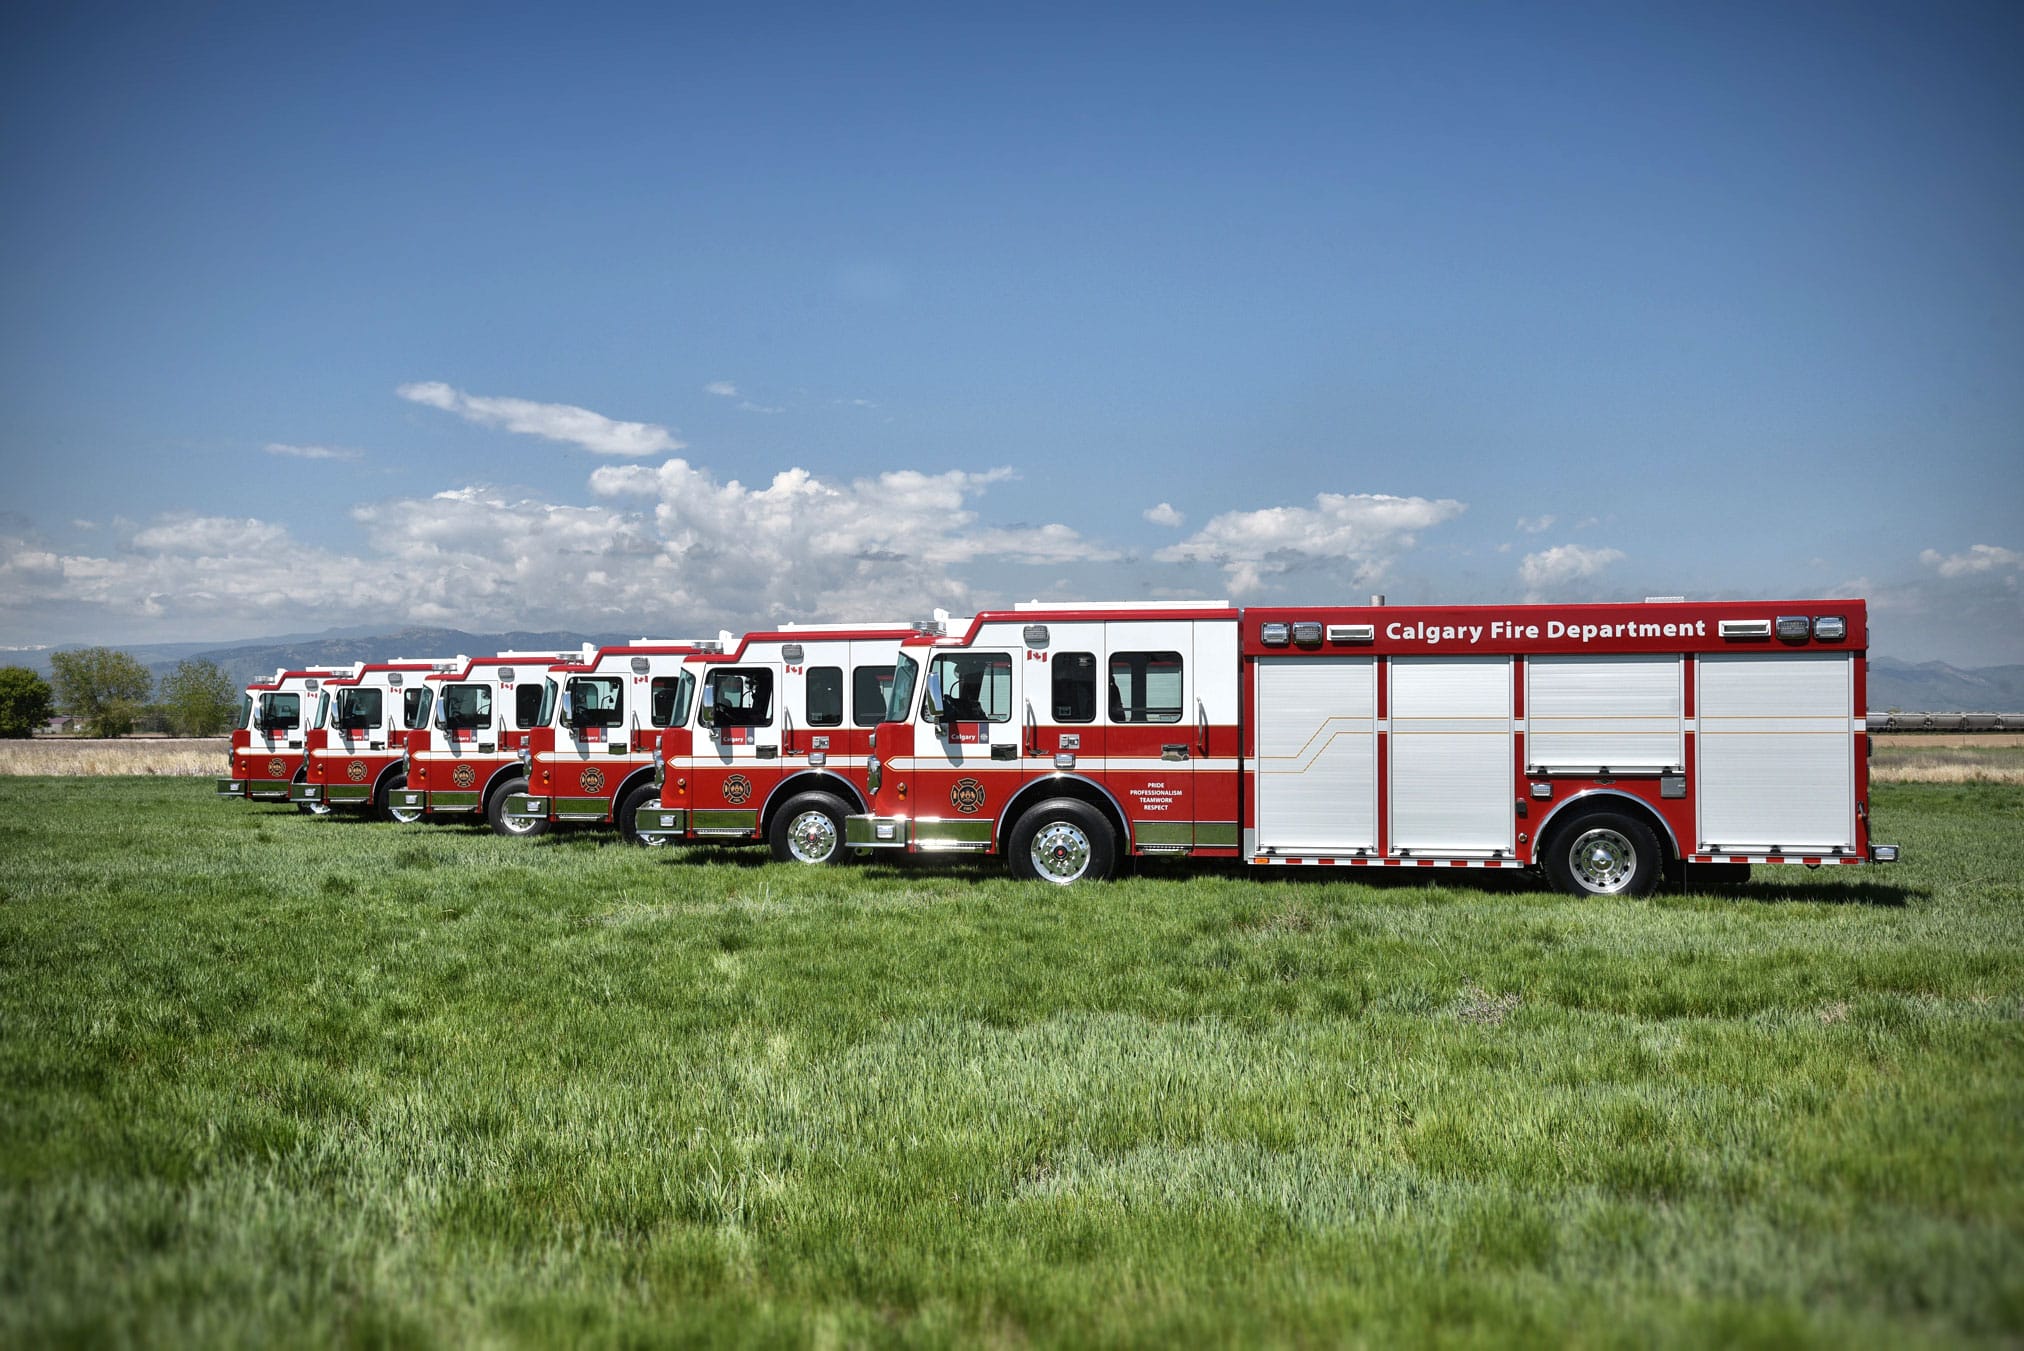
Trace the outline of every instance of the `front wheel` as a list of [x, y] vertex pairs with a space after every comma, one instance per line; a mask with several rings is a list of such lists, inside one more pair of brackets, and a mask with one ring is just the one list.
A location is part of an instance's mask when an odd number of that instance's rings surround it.
[[638, 833], [635, 816], [645, 804], [658, 799], [659, 789], [649, 782], [640, 784], [624, 795], [617, 808], [616, 821], [623, 839], [628, 843], [648, 847], [660, 847], [668, 842], [666, 837], [645, 838]]
[[845, 820], [851, 809], [843, 802], [830, 794], [810, 793], [791, 800], [774, 817], [768, 836], [772, 857], [777, 861], [826, 866], [844, 862], [850, 854], [844, 843]]
[[1545, 870], [1556, 887], [1569, 895], [1641, 897], [1651, 894], [1664, 866], [1656, 836], [1644, 822], [1622, 813], [1597, 812], [1568, 823], [1555, 834], [1545, 859]]
[[[302, 814], [320, 817], [331, 815], [334, 809], [327, 801], [318, 800], [313, 802], [300, 802], [296, 804], [297, 810]], [[299, 770], [293, 782], [298, 783], [306, 782], [306, 770]]]
[[402, 824], [412, 824], [421, 820], [426, 812], [418, 807], [403, 807], [394, 802], [393, 797], [395, 793], [405, 790], [407, 781], [405, 771], [394, 775], [382, 782], [375, 795], [375, 807], [385, 819]]
[[496, 834], [524, 838], [538, 836], [547, 832], [551, 823], [545, 818], [513, 818], [505, 815], [505, 804], [510, 796], [527, 793], [528, 783], [524, 777], [517, 777], [499, 785], [493, 792], [487, 803], [486, 820]]
[[1109, 879], [1116, 867], [1116, 842], [1113, 830], [1101, 814], [1087, 804], [1070, 798], [1043, 802], [1020, 819], [1007, 844], [1007, 866], [1013, 877], [1023, 880], [1039, 880], [1058, 885]]

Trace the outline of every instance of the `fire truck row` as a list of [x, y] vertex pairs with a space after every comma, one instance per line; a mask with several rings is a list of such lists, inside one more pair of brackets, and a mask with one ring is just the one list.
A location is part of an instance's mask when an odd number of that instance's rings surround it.
[[1663, 602], [1602, 605], [1236, 608], [1225, 603], [1020, 605], [961, 619], [795, 626], [733, 636], [282, 671], [248, 688], [220, 794], [394, 819], [482, 821], [501, 834], [530, 837], [567, 824], [614, 827], [634, 843], [765, 842], [779, 861], [818, 865], [899, 852], [1000, 854], [1015, 876], [1062, 884], [1111, 877], [1139, 856], [1234, 860], [1267, 867], [1535, 869], [1568, 893], [1639, 896], [1667, 880], [1740, 881], [1754, 864], [1847, 865], [1895, 860], [1897, 848], [1871, 840], [1865, 700], [1867, 623], [1862, 601]]

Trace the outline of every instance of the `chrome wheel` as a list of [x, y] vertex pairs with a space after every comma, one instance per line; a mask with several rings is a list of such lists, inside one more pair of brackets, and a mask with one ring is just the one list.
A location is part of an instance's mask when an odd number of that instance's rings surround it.
[[1046, 824], [1034, 835], [1030, 848], [1030, 858], [1036, 875], [1046, 881], [1063, 885], [1076, 881], [1088, 870], [1091, 853], [1090, 838], [1072, 822], [1057, 820]]
[[502, 812], [500, 816], [500, 827], [503, 833], [515, 836], [522, 836], [537, 833], [547, 822], [537, 817], [516, 817]]
[[1596, 894], [1612, 895], [1624, 891], [1637, 873], [1638, 863], [1636, 848], [1628, 837], [1612, 828], [1595, 827], [1581, 833], [1569, 847], [1568, 862], [1573, 879], [1583, 890]]
[[297, 804], [304, 813], [316, 817], [329, 816], [335, 810], [329, 803], [320, 801], [302, 803]]
[[411, 824], [422, 820], [425, 814], [424, 809], [389, 805], [388, 815], [394, 822], [404, 824]]
[[830, 861], [841, 843], [841, 838], [835, 822], [822, 810], [810, 809], [793, 816], [787, 827], [787, 843], [789, 852], [796, 861], [809, 864], [822, 864]]

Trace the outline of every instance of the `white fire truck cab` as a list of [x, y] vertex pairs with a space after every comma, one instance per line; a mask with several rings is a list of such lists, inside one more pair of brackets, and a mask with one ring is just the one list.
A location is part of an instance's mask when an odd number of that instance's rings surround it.
[[271, 679], [252, 683], [242, 697], [237, 728], [231, 733], [228, 751], [229, 777], [215, 781], [217, 795], [267, 801], [289, 801], [291, 785], [306, 780], [305, 723], [312, 719], [315, 699], [325, 680], [348, 674], [356, 668], [317, 667], [295, 670], [279, 669]]
[[1592, 605], [1296, 608], [1029, 606], [980, 615], [963, 635], [914, 638], [904, 649], [870, 768], [873, 807], [845, 823], [853, 848], [1003, 853], [1014, 875], [1061, 883], [1110, 876], [1126, 856], [1168, 854], [1276, 865], [1400, 868], [1536, 868], [1573, 894], [1641, 895], [1688, 865], [1717, 866], [1733, 881], [1753, 863], [1851, 864], [1895, 859], [1895, 847], [1870, 842], [1865, 704], [1866, 605], [1850, 600]]
[[826, 864], [843, 861], [845, 817], [868, 809], [865, 770], [871, 732], [885, 712], [899, 646], [920, 629], [902, 622], [784, 626], [685, 659], [675, 709], [660, 737], [656, 795], [640, 799], [633, 830], [646, 843], [767, 841], [780, 861]]
[[626, 839], [639, 844], [633, 823], [639, 807], [654, 798], [653, 761], [661, 731], [674, 715], [682, 683], [684, 658], [703, 648], [703, 640], [642, 638], [632, 643], [586, 651], [575, 660], [559, 663], [548, 672], [559, 688], [545, 723], [531, 729], [520, 752], [524, 782], [504, 788], [491, 824], [501, 834], [532, 836], [560, 823], [617, 824]]
[[410, 822], [418, 817], [398, 800], [408, 778], [403, 749], [406, 735], [427, 716], [429, 693], [425, 680], [429, 674], [466, 663], [466, 657], [404, 658], [382, 663], [365, 663], [325, 681], [305, 737], [307, 776], [291, 787], [291, 799], [306, 806], [366, 810], [393, 821]]
[[595, 649], [564, 651], [518, 651], [469, 660], [458, 667], [428, 674], [423, 717], [403, 738], [406, 786], [392, 795], [396, 808], [419, 817], [477, 816], [496, 826], [507, 793], [524, 790], [526, 779], [520, 753], [532, 729], [548, 722], [558, 687], [549, 670], [562, 661], [587, 659]]

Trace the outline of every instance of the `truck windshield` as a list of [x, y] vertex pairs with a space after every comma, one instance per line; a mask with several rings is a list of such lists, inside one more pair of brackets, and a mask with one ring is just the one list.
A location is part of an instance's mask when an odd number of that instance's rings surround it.
[[918, 671], [918, 664], [904, 654], [899, 654], [893, 673], [885, 719], [891, 722], [907, 721], [911, 716], [910, 705]]

